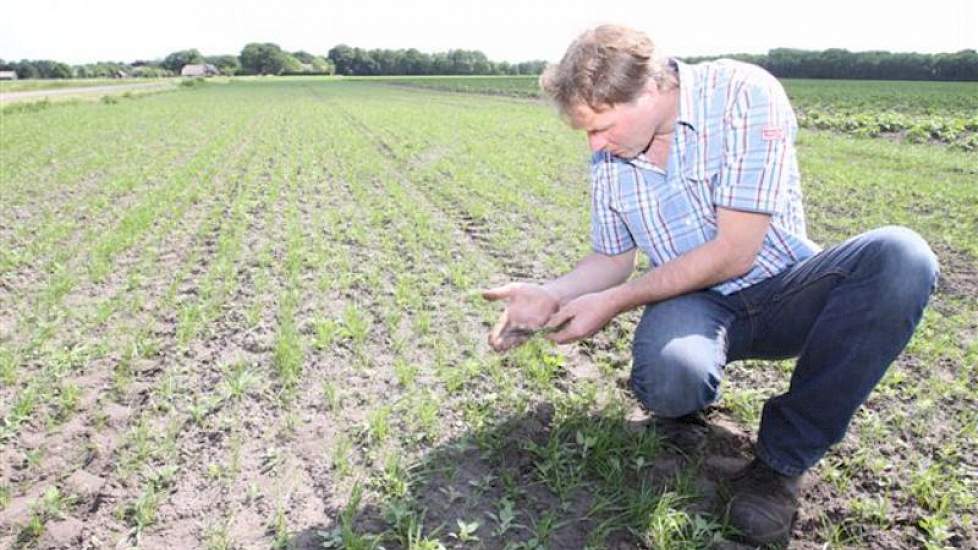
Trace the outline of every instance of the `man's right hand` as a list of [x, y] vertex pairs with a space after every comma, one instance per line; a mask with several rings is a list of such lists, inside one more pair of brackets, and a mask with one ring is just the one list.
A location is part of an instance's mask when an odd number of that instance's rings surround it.
[[550, 318], [560, 307], [559, 298], [541, 285], [525, 283], [510, 283], [503, 286], [483, 291], [483, 298], [491, 301], [502, 300], [506, 301], [506, 307], [489, 336], [489, 344], [496, 352], [502, 352], [522, 344], [532, 336], [535, 331], [544, 327]]

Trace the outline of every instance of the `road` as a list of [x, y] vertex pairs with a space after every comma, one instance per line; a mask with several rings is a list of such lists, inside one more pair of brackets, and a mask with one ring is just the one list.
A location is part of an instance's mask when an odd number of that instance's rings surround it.
[[129, 90], [166, 87], [174, 85], [175, 81], [164, 81], [160, 82], [93, 86], [87, 87], [62, 88], [4, 93], [0, 93], [0, 103], [5, 103], [15, 101], [30, 99], [39, 99], [50, 97], [69, 95], [92, 94], [121, 92]]

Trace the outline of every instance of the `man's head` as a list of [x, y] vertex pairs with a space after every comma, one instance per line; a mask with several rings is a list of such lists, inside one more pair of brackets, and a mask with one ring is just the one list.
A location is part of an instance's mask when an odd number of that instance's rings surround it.
[[540, 78], [541, 88], [553, 101], [573, 126], [587, 131], [592, 150], [606, 150], [622, 157], [633, 157], [644, 151], [655, 133], [662, 132], [672, 106], [663, 104], [663, 97], [676, 87], [677, 81], [667, 62], [656, 57], [654, 45], [649, 37], [640, 31], [617, 25], [604, 25], [584, 32], [569, 47], [559, 64], [548, 66]]

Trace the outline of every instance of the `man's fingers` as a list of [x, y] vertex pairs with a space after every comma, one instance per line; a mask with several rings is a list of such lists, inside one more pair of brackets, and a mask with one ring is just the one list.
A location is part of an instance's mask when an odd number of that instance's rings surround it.
[[571, 309], [565, 308], [561, 308], [550, 317], [545, 325], [545, 328], [553, 330], [557, 329], [568, 322], [569, 320], [573, 318], [575, 314]]
[[564, 344], [572, 342], [579, 338], [571, 332], [570, 327], [571, 323], [567, 323], [561, 330], [552, 333], [546, 336], [547, 339], [557, 344]]
[[524, 343], [530, 338], [526, 333], [511, 331], [504, 331], [502, 334], [495, 338], [490, 337], [490, 345], [493, 350], [500, 353], [507, 351]]
[[529, 337], [521, 333], [507, 333], [503, 338], [501, 344], [501, 349], [498, 351], [507, 351], [524, 343], [528, 340]]
[[498, 347], [504, 335], [504, 332], [508, 329], [509, 319], [509, 313], [507, 308], [500, 316], [489, 335], [489, 343], [494, 349]]
[[513, 282], [502, 286], [484, 290], [482, 293], [482, 297], [487, 300], [494, 301], [510, 297], [513, 287]]

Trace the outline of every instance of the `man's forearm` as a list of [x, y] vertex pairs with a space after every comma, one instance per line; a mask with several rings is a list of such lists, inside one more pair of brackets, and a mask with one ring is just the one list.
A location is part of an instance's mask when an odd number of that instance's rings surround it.
[[747, 272], [752, 264], [730, 255], [727, 245], [718, 240], [712, 240], [693, 250], [666, 263], [635, 279], [607, 290], [608, 296], [619, 313], [647, 304], [658, 302], [684, 294], [710, 287]]
[[561, 305], [581, 295], [605, 290], [620, 285], [627, 280], [634, 269], [635, 249], [617, 256], [610, 256], [594, 253], [587, 256], [578, 263], [572, 271], [542, 286], [557, 297]]

